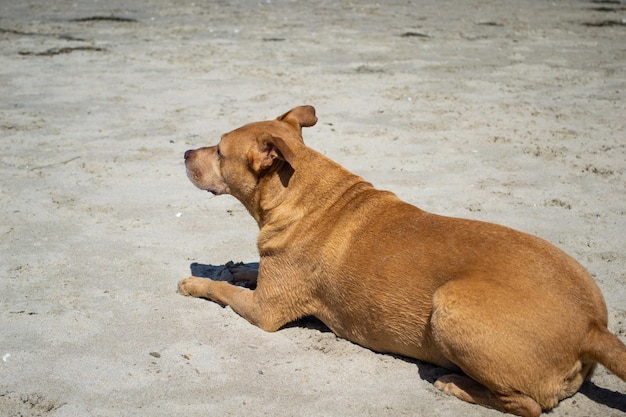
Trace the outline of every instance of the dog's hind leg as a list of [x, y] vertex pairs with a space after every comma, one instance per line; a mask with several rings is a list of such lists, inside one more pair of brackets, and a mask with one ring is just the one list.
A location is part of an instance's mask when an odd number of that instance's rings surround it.
[[455, 374], [451, 374], [440, 377], [435, 383], [435, 386], [444, 392], [451, 394], [464, 401], [481, 405], [486, 407], [513, 414], [525, 417], [536, 417], [540, 415], [542, 411], [541, 406], [533, 399], [525, 395], [517, 393], [506, 395], [494, 393], [482, 385], [468, 377]]
[[431, 322], [433, 339], [441, 352], [448, 360], [458, 366], [467, 376], [446, 376], [438, 381], [437, 386], [461, 399], [499, 410], [525, 416], [534, 416], [552, 408], [563, 398], [573, 394], [579, 387], [591, 369], [577, 359], [576, 345], [584, 330], [582, 326], [559, 326], [551, 317], [566, 317], [560, 306], [548, 304], [536, 294], [531, 297], [520, 297], [507, 286], [489, 279], [468, 279], [452, 281], [439, 288], [434, 295]]

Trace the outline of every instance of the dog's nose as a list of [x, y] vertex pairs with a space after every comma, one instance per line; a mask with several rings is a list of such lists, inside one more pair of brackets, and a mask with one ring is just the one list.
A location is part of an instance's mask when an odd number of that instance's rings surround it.
[[188, 150], [186, 151], [185, 151], [184, 155], [184, 159], [187, 160], [193, 151], [194, 150]]

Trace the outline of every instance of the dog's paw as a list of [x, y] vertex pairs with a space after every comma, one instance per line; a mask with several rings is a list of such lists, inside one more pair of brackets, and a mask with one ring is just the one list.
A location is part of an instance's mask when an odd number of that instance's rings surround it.
[[258, 269], [254, 268], [241, 264], [227, 264], [226, 266], [231, 274], [232, 276], [232, 282], [236, 284], [242, 284], [248, 288], [252, 288], [256, 287], [257, 283], [258, 275]]
[[456, 388], [455, 379], [455, 375], [444, 375], [438, 379], [434, 382], [435, 387], [442, 391], [446, 393], [452, 394], [452, 393]]
[[208, 298], [208, 292], [210, 283], [209, 279], [195, 277], [191, 276], [183, 280], [178, 283], [178, 292], [183, 295], [187, 296], [200, 297]]

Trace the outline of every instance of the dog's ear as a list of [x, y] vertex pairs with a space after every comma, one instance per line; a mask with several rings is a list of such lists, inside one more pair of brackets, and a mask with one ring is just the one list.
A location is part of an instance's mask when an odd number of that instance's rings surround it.
[[292, 126], [301, 134], [302, 127], [309, 127], [314, 126], [317, 122], [317, 118], [315, 114], [315, 108], [312, 106], [306, 105], [293, 108], [293, 109], [288, 112], [278, 117], [277, 120], [286, 122]]
[[250, 167], [256, 172], [260, 172], [272, 166], [276, 160], [281, 160], [289, 162], [293, 157], [293, 151], [282, 138], [274, 136], [268, 133], [264, 133], [257, 138], [257, 144], [251, 148], [248, 154], [248, 159]]

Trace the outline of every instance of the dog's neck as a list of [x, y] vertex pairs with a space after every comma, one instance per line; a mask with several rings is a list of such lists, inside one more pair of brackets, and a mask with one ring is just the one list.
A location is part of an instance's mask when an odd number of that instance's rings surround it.
[[[292, 226], [303, 221], [306, 212], [307, 222], [311, 221], [310, 216], [325, 212], [351, 192], [358, 193], [364, 190], [373, 190], [373, 186], [358, 176], [350, 173], [335, 162], [310, 148], [306, 148], [289, 163], [284, 162], [260, 178], [254, 197], [247, 202], [241, 201], [256, 220], [260, 230], [258, 244], [260, 252], [276, 250], [276, 243], [284, 239], [275, 239], [281, 234], [287, 236]], [[319, 167], [316, 171], [320, 175], [311, 175], [310, 170], [307, 175], [301, 175], [311, 166]]]

